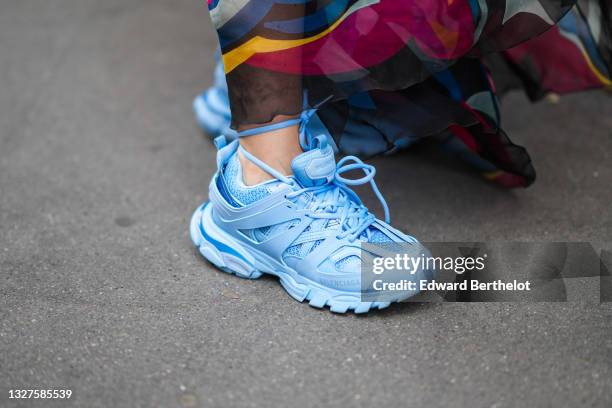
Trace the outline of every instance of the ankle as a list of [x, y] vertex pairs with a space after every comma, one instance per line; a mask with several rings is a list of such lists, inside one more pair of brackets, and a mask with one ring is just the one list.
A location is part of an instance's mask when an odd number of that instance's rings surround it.
[[[298, 129], [297, 125], [250, 136], [244, 137], [240, 139], [241, 146], [247, 151], [277, 171], [284, 175], [288, 176], [292, 175], [291, 161], [295, 157], [303, 152], [299, 142]], [[274, 178], [258, 166], [239, 153], [239, 158], [243, 172], [243, 180], [246, 185], [254, 185]]]
[[[273, 179], [274, 177], [263, 170], [248, 159], [240, 152], [238, 152], [238, 157], [242, 170], [242, 178], [245, 185], [249, 186], [258, 184]], [[288, 176], [292, 174], [292, 169], [283, 162], [278, 162], [274, 163], [269, 160], [261, 159], [267, 164], [284, 175]]]

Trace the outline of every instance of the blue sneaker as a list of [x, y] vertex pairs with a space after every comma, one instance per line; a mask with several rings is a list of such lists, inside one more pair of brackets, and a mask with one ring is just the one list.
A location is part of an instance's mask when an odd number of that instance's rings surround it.
[[[398, 292], [397, 297], [380, 301], [361, 301], [361, 243], [418, 243], [415, 239], [400, 232], [373, 216], [348, 186], [369, 183], [383, 206], [387, 222], [389, 218], [388, 208], [373, 179], [375, 168], [352, 156], [345, 157], [336, 164], [333, 150], [324, 135], [311, 138], [308, 150], [292, 160], [293, 177], [284, 176], [239, 146], [238, 139], [226, 145], [222, 137], [217, 139], [219, 150], [217, 154], [218, 170], [211, 181], [209, 189], [209, 200], [196, 210], [191, 220], [190, 229], [191, 238], [204, 257], [223, 271], [245, 278], [256, 279], [265, 273], [277, 276], [287, 292], [299, 302], [307, 300], [311, 306], [322, 308], [328, 305], [332, 312], [344, 313], [350, 310], [356, 313], [364, 313], [372, 309], [388, 307], [391, 302], [403, 300], [419, 292]], [[246, 186], [243, 181], [238, 152], [275, 178], [254, 186]], [[362, 170], [366, 176], [356, 180], [344, 178], [341, 174], [356, 169]], [[412, 278], [416, 280], [426, 279], [429, 271], [418, 271]]]
[[193, 107], [196, 119], [202, 130], [214, 138], [221, 134], [227, 135], [228, 137], [235, 138], [235, 132], [230, 128], [231, 122], [231, 115], [227, 85], [222, 63], [218, 60], [214, 73], [214, 83], [212, 87], [206, 90], [196, 97], [193, 102]]

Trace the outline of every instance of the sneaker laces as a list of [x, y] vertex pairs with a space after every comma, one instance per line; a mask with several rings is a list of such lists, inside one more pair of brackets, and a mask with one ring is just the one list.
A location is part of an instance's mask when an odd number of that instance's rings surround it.
[[[250, 153], [240, 146], [239, 150], [246, 158], [277, 179], [292, 187], [297, 189], [285, 195], [286, 199], [294, 199], [304, 194], [309, 194], [310, 201], [307, 205], [310, 210], [309, 217], [321, 219], [338, 220], [340, 231], [337, 235], [338, 239], [348, 238], [351, 243], [365, 232], [369, 241], [371, 237], [371, 231], [369, 227], [377, 220], [363, 204], [357, 195], [349, 186], [357, 186], [369, 183], [373, 191], [383, 208], [386, 222], [390, 223], [389, 208], [374, 179], [376, 172], [375, 167], [366, 163], [354, 156], [346, 156], [337, 163], [333, 179], [322, 185], [309, 187], [301, 187], [295, 179], [283, 175]], [[352, 170], [362, 170], [365, 174], [362, 178], [350, 179], [341, 175]]]
[[[337, 235], [338, 239], [348, 238], [351, 243], [365, 232], [367, 239], [371, 239], [371, 231], [370, 227], [376, 220], [375, 216], [365, 207], [358, 196], [349, 186], [356, 186], [368, 183], [383, 208], [386, 223], [390, 223], [390, 215], [388, 206], [374, 179], [376, 172], [375, 167], [366, 163], [354, 156], [346, 156], [337, 162], [333, 178], [323, 185], [308, 187], [301, 187], [295, 179], [285, 176], [247, 151], [240, 145], [239, 150], [246, 158], [277, 179], [293, 187], [298, 189], [285, 195], [286, 199], [293, 199], [304, 194], [310, 194], [311, 200], [308, 205], [311, 212], [309, 216], [313, 218], [338, 220], [340, 227], [340, 231]], [[299, 143], [303, 150], [309, 150], [315, 138], [308, 129], [307, 125], [319, 106], [323, 105], [331, 96], [312, 108], [307, 108], [307, 96], [305, 92], [303, 109], [299, 117], [239, 132], [238, 137], [245, 137], [291, 126], [298, 125]], [[341, 175], [352, 170], [362, 170], [365, 175], [361, 178], [349, 179]]]
[[323, 104], [331, 98], [331, 96], [321, 102], [312, 108], [307, 108], [307, 97], [305, 93], [304, 98], [304, 106], [300, 116], [282, 121], [241, 131], [237, 133], [237, 137], [245, 137], [250, 136], [298, 125], [299, 143], [303, 150], [308, 150], [311, 143], [314, 138], [307, 126], [308, 123], [315, 114], [319, 106]]
[[[371, 231], [370, 226], [375, 222], [376, 218], [362, 203], [359, 197], [349, 186], [357, 186], [369, 183], [384, 210], [386, 223], [390, 222], [389, 208], [386, 202], [374, 180], [376, 172], [375, 167], [365, 163], [355, 156], [346, 156], [337, 163], [333, 180], [321, 186], [303, 188], [287, 195], [288, 198], [310, 192], [313, 197], [313, 202], [310, 208], [312, 212], [312, 218], [337, 219], [340, 226], [340, 231], [337, 235], [338, 239], [348, 238], [352, 242], [365, 232], [367, 239], [371, 239]], [[362, 178], [350, 179], [341, 175], [352, 170], [362, 170], [365, 174]]]

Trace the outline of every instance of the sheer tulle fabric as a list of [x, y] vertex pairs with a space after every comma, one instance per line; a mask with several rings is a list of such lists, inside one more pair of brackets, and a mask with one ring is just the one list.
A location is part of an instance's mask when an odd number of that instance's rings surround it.
[[448, 148], [463, 151], [488, 177], [508, 186], [527, 185], [533, 181], [535, 174], [525, 149], [513, 144], [499, 127], [496, 88], [502, 92], [515, 87], [524, 87], [532, 99], [537, 99], [549, 92], [561, 93], [610, 86], [612, 51], [610, 25], [610, 0], [209, 0], [210, 13], [218, 35], [226, 76], [234, 126], [267, 122], [279, 114], [298, 114], [306, 105], [313, 107], [325, 102], [319, 109], [319, 115], [343, 151], [368, 155], [391, 151], [422, 137], [435, 136]]

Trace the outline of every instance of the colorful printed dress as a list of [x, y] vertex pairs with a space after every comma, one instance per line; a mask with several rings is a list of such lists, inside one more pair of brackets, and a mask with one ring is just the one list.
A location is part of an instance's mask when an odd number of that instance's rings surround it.
[[218, 35], [229, 95], [233, 126], [268, 122], [277, 114], [298, 114], [305, 108], [318, 107], [317, 114], [342, 152], [367, 156], [395, 151], [422, 137], [434, 136], [446, 148], [457, 152], [476, 166], [488, 178], [508, 187], [528, 186], [536, 177], [526, 150], [512, 143], [500, 127], [497, 95], [517, 86], [523, 87], [533, 101], [551, 92], [562, 93], [612, 86], [612, 0], [222, 0], [208, 0], [209, 10]]

